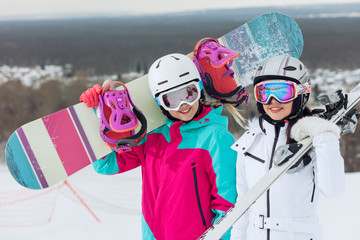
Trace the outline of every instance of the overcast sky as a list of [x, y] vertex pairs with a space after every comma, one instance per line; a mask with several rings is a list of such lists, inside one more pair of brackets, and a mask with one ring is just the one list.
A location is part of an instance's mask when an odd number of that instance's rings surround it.
[[[134, 13], [159, 13], [206, 9], [223, 8], [248, 7], [249, 6], [267, 6], [271, 5], [280, 6], [292, 4], [295, 1], [283, 0], [228, 0], [224, 1], [216, 0], [217, 1], [209, 0], [134, 0], [2, 0], [0, 8], [0, 17], [19, 15], [40, 14], [78, 13], [105, 12]], [[302, 0], [297, 2], [296, 4], [312, 4], [335, 3], [360, 2], [360, 0]], [[226, 2], [226, 4], [222, 4], [219, 2]]]

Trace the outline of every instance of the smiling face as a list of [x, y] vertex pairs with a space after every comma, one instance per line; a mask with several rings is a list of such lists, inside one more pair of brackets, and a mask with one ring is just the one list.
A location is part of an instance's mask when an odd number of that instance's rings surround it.
[[290, 115], [292, 111], [293, 101], [286, 103], [281, 103], [276, 100], [273, 97], [271, 101], [268, 105], [263, 104], [263, 108], [265, 112], [271, 119], [276, 120], [281, 120]]
[[199, 101], [198, 101], [191, 105], [184, 103], [180, 106], [179, 110], [175, 111], [176, 110], [169, 110], [170, 115], [173, 117], [182, 121], [188, 121], [192, 120], [196, 113], [199, 107]]

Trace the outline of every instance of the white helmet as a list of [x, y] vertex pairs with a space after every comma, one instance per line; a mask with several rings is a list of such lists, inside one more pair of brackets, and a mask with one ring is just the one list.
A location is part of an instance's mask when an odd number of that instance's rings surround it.
[[[256, 72], [253, 85], [255, 86], [257, 83], [268, 80], [283, 80], [292, 81], [298, 84], [304, 84], [310, 86], [310, 74], [305, 65], [299, 60], [293, 57], [286, 55], [281, 55], [279, 56], [274, 56], [267, 59], [262, 63]], [[307, 93], [300, 94], [293, 101], [293, 106], [292, 113], [285, 119], [291, 119], [302, 116], [309, 98], [310, 93], [306, 92]], [[258, 111], [264, 118], [270, 122], [275, 122], [269, 118], [264, 111], [261, 103], [257, 103]]]
[[151, 66], [149, 70], [148, 77], [148, 81], [151, 92], [154, 98], [160, 93], [167, 90], [171, 89], [175, 87], [194, 80], [202, 81], [198, 70], [196, 66], [190, 58], [182, 54], [174, 53], [162, 57], [155, 61]]
[[295, 58], [287, 55], [281, 55], [279, 56], [274, 56], [269, 58], [263, 62], [256, 72], [254, 81], [254, 85], [264, 80], [278, 79], [287, 80], [293, 81], [299, 84], [302, 84], [310, 81], [310, 75], [306, 67], [302, 62]]

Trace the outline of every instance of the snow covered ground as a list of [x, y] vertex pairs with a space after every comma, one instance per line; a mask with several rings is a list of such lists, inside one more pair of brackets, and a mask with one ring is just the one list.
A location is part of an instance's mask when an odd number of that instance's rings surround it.
[[[20, 240], [25, 239], [50, 240], [61, 240], [65, 239], [70, 240], [74, 239], [78, 240], [117, 239], [141, 239], [140, 212], [140, 191], [141, 187], [140, 168], [121, 175], [113, 176], [102, 176], [95, 173], [89, 168], [80, 173], [73, 176], [69, 179], [70, 184], [78, 189], [79, 195], [84, 197], [84, 201], [91, 206], [92, 198], [86, 197], [86, 193], [91, 193], [96, 198], [108, 201], [107, 206], [111, 207], [110, 201], [113, 200], [114, 205], [123, 207], [123, 209], [114, 208], [114, 213], [109, 212], [106, 208], [90, 207], [101, 221], [99, 223], [82, 204], [77, 199], [69, 197], [72, 193], [64, 186], [57, 198], [52, 219], [49, 223], [43, 225], [32, 227], [0, 227], [0, 240]], [[346, 173], [346, 191], [340, 196], [334, 199], [328, 199], [322, 198], [319, 207], [319, 216], [324, 228], [323, 240], [336, 240], [341, 239], [352, 240], [359, 239], [359, 235], [357, 227], [359, 227], [360, 203], [360, 190], [359, 186], [360, 178], [360, 173]], [[15, 191], [26, 191], [13, 180], [5, 166], [0, 165], [0, 208], [5, 206], [1, 206], [1, 199], [4, 192]], [[28, 209], [34, 208], [33, 202], [25, 207]]]
[[323, 226], [323, 240], [337, 240], [341, 239], [346, 240], [356, 240], [360, 239], [358, 229], [360, 221], [358, 217], [360, 214], [360, 190], [359, 186], [360, 180], [360, 171], [355, 173], [346, 173], [346, 188], [344, 193], [337, 197], [332, 199], [321, 198], [319, 206], [319, 215], [320, 221]]
[[[141, 181], [141, 174], [139, 168], [124, 174], [116, 176], [103, 176], [95, 173], [90, 167], [83, 172], [70, 177], [69, 182], [74, 188], [76, 187], [78, 193], [89, 206], [96, 216], [100, 221], [99, 223], [71, 192], [67, 187], [62, 187], [56, 201], [52, 219], [49, 223], [42, 225], [30, 227], [0, 227], [0, 240], [30, 240], [34, 239], [41, 240], [61, 240], [65, 239], [70, 240], [74, 239], [78, 240], [119, 239], [141, 239], [141, 217], [140, 213]], [[24, 195], [28, 194], [28, 191], [19, 185], [11, 176], [6, 166], [0, 165], [0, 207], [7, 207], [1, 205], [1, 199], [4, 193], [11, 191], [25, 191]], [[38, 204], [31, 200], [27, 208], [39, 208]], [[25, 211], [23, 203], [18, 206]], [[93, 194], [94, 198], [89, 197], [85, 194]], [[113, 205], [114, 214], [110, 212]], [[103, 201], [99, 208], [99, 201]], [[45, 201], [53, 201], [50, 199], [45, 199]], [[0, 218], [5, 216], [1, 216], [1, 208], [0, 211]], [[43, 198], [38, 200], [44, 202]], [[100, 185], [104, 185], [102, 190]], [[23, 217], [28, 217], [25, 213]], [[13, 214], [21, 214], [17, 212]]]

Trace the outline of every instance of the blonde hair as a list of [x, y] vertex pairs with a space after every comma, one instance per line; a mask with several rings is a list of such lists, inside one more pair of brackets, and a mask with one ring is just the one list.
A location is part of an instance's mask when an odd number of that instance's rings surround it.
[[224, 103], [216, 102], [210, 102], [205, 100], [201, 100], [201, 102], [204, 106], [213, 107], [217, 108], [215, 107], [223, 106], [227, 109], [234, 119], [237, 124], [243, 128], [244, 128], [245, 124], [246, 124], [246, 120], [236, 108], [232, 105], [228, 103], [222, 104]]

